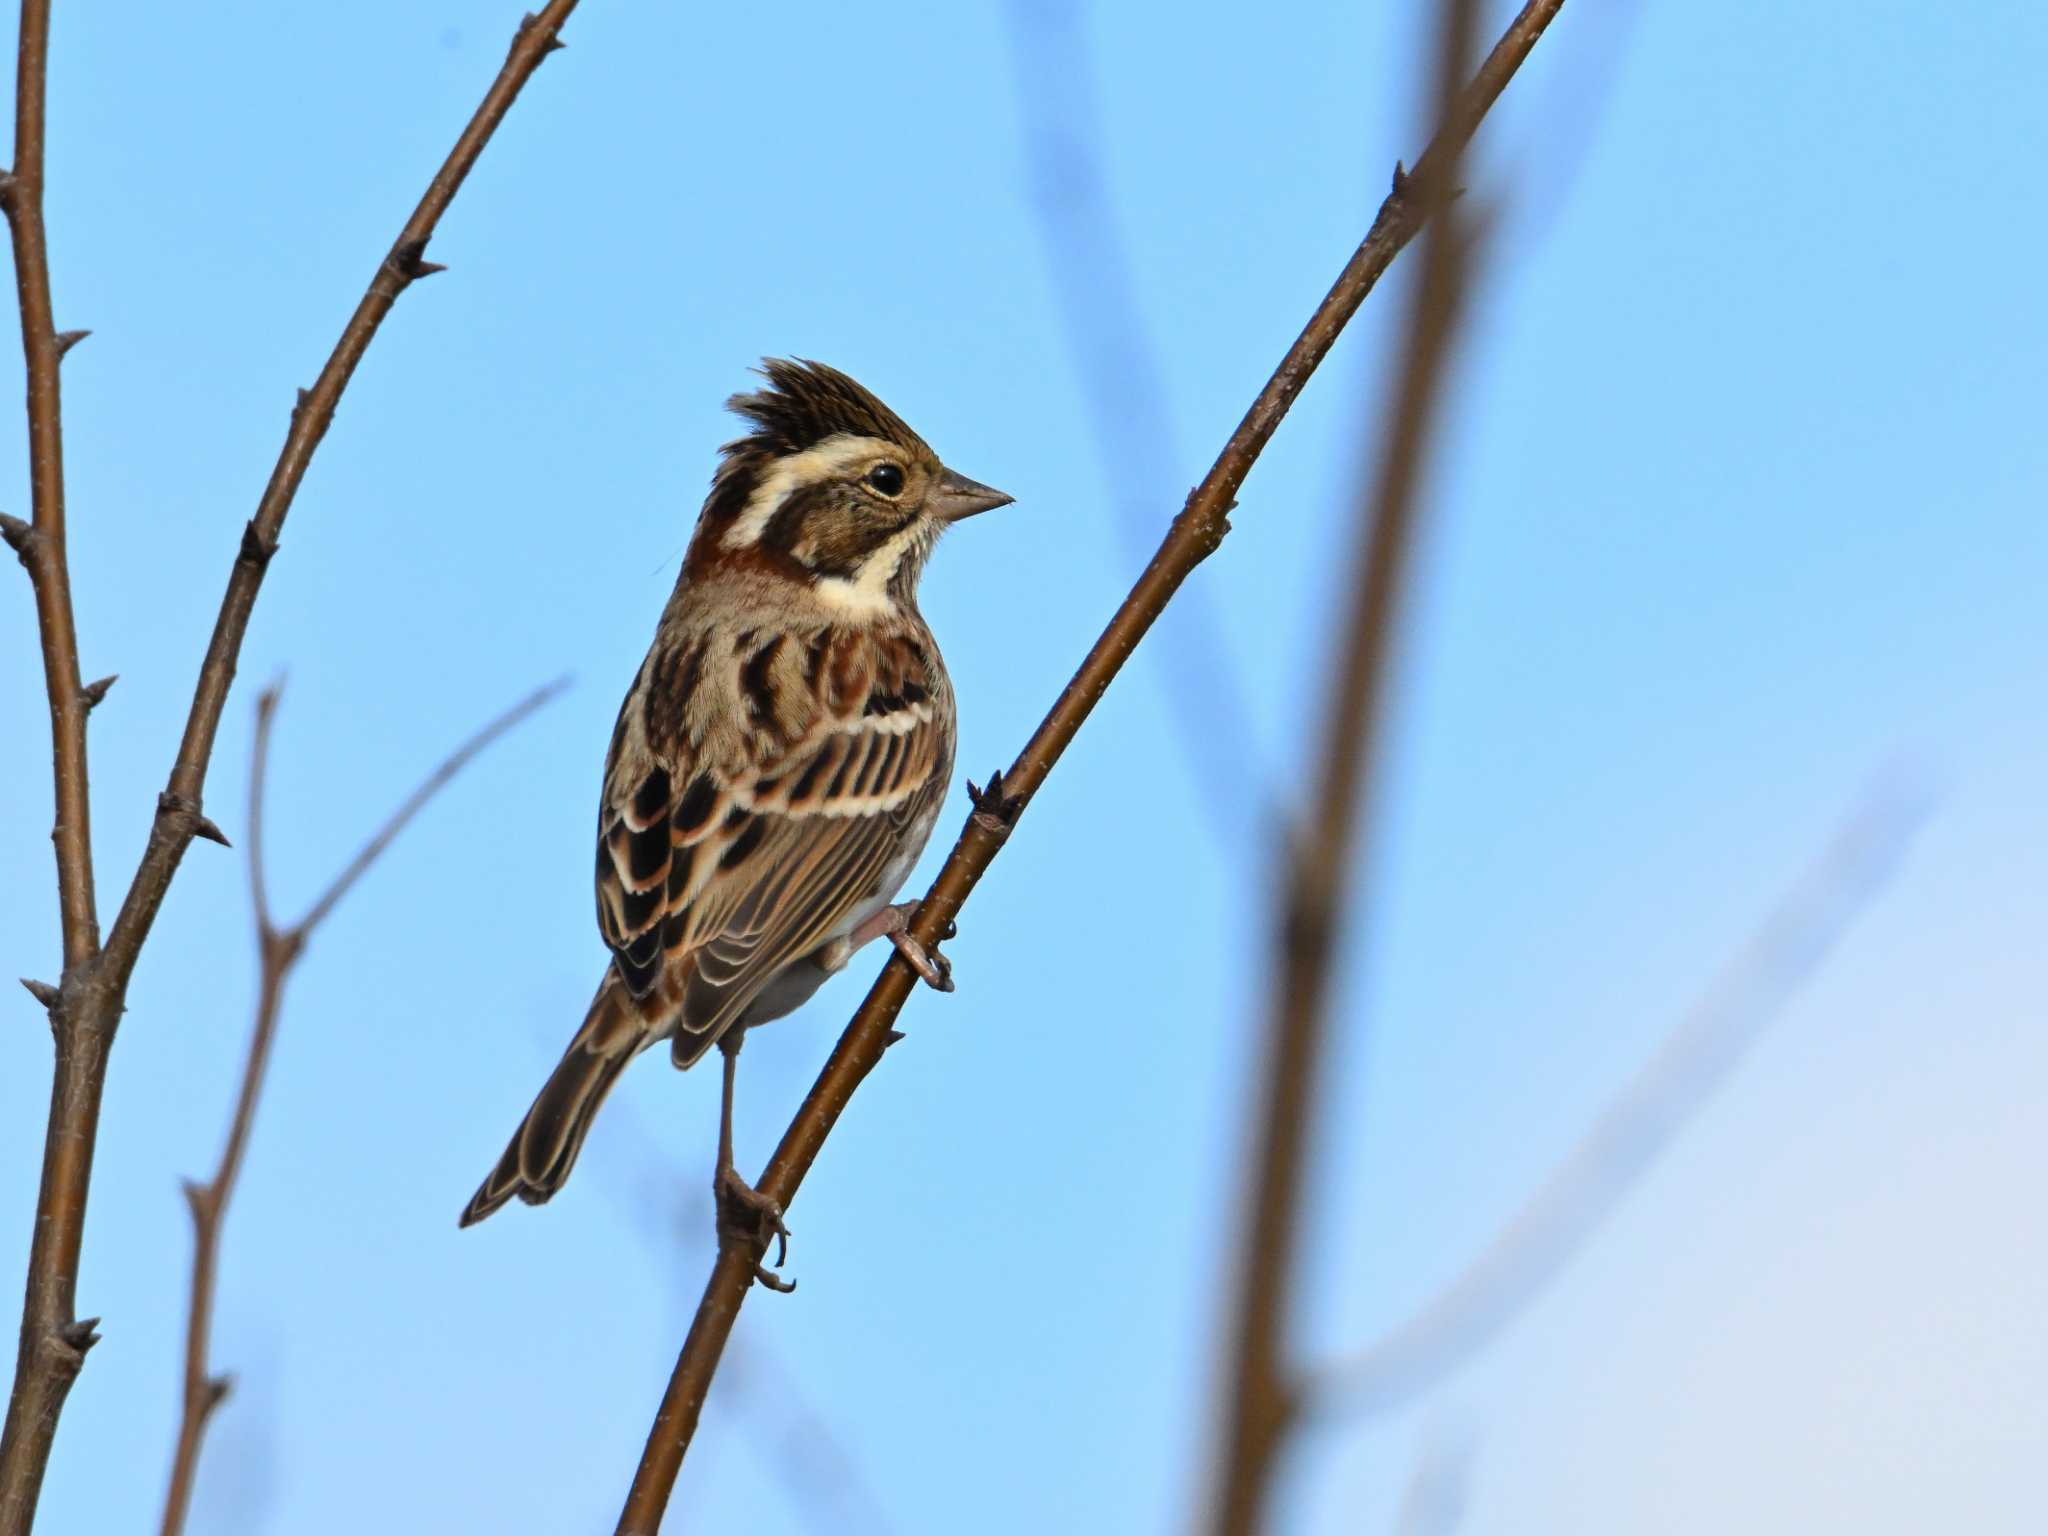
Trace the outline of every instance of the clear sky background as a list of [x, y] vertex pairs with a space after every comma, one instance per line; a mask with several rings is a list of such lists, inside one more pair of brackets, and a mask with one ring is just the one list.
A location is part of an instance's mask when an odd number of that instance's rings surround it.
[[[1302, 1353], [1329, 1359], [1402, 1323], [1483, 1250], [1728, 962], [1886, 762], [1914, 764], [1934, 803], [1895, 878], [1606, 1223], [1484, 1353], [1414, 1397], [1298, 1442], [1277, 1505], [1289, 1531], [1623, 1532], [2033, 1530], [2048, 1422], [2048, 1236], [2042, 1216], [2048, 620], [2048, 307], [2040, 279], [2048, 15], [2037, 5], [1571, 3], [1482, 132], [1472, 196], [1499, 213], [1433, 477], [1372, 860], [1318, 1130]], [[610, 1104], [565, 1195], [458, 1233], [454, 1220], [579, 1018], [604, 958], [591, 916], [589, 836], [607, 730], [664, 601], [747, 368], [768, 352], [828, 359], [880, 391], [956, 466], [1019, 499], [947, 540], [924, 590], [963, 700], [962, 775], [1009, 761], [1363, 230], [1395, 160], [1420, 148], [1417, 5], [647, 6], [588, 0], [458, 200], [430, 254], [451, 269], [402, 298], [313, 465], [256, 612], [206, 805], [239, 840], [255, 687], [288, 671], [273, 768], [273, 892], [291, 915], [446, 748], [538, 681], [573, 670], [576, 689], [461, 778], [325, 927], [297, 975], [225, 1249], [214, 1356], [238, 1386], [212, 1427], [194, 1532], [609, 1531], [708, 1263], [717, 1077], [643, 1059]], [[1190, 587], [1209, 618], [1157, 637], [1213, 708], [1194, 764], [1155, 659], [1140, 658], [1106, 699], [963, 917], [954, 997], [921, 993], [791, 1213], [794, 1296], [751, 1299], [678, 1492], [671, 1530], [1024, 1533], [1179, 1529], [1199, 1499], [1262, 996], [1275, 812], [1293, 799], [1408, 288], [1397, 274], [1356, 323], [1244, 487], [1234, 533]], [[47, 194], [59, 325], [94, 331], [65, 365], [73, 562], [86, 676], [122, 675], [91, 729], [103, 913], [133, 870], [237, 541], [288, 421], [372, 268], [503, 56], [516, 4], [226, 4], [57, 11]], [[242, 857], [201, 844], [190, 853], [135, 981], [110, 1080], [78, 1296], [105, 1330], [65, 1414], [39, 1528], [59, 1535], [149, 1528], [171, 1451], [190, 1234], [177, 1183], [216, 1159], [252, 1005], [254, 963]], [[27, 584], [0, 571], [0, 975], [54, 973], [47, 736]], [[49, 1075], [42, 1020], [24, 995], [0, 1035], [0, 1282], [10, 1297], [26, 1256]], [[875, 969], [867, 960], [748, 1049], [739, 1105], [742, 1163], [758, 1167]], [[1094, 187], [1119, 245], [1048, 241], [1041, 210]], [[26, 512], [22, 425], [0, 412], [0, 505]], [[1075, 331], [1127, 374], [1091, 391]], [[957, 787], [925, 875], [966, 812]], [[1092, 154], [1044, 153], [1049, 122]]]

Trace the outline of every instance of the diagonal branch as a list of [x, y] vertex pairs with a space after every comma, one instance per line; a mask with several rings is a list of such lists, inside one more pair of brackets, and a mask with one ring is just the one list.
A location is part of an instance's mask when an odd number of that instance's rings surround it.
[[194, 1255], [185, 1348], [181, 1419], [161, 1526], [162, 1536], [178, 1536], [185, 1524], [204, 1432], [212, 1413], [229, 1394], [233, 1378], [210, 1371], [208, 1354], [222, 1227], [243, 1161], [274, 1038], [285, 985], [314, 930], [433, 795], [478, 754], [565, 689], [566, 677], [540, 688], [486, 725], [442, 762], [362, 848], [298, 922], [280, 930], [272, 922], [263, 857], [264, 804], [271, 730], [280, 690], [274, 686], [259, 695], [250, 780], [248, 850], [260, 969], [257, 1009], [227, 1138], [213, 1176], [205, 1185], [188, 1180], [183, 1187], [194, 1225]]
[[14, 236], [28, 361], [36, 526], [0, 520], [0, 535], [24, 557], [36, 584], [57, 764], [58, 854], [66, 965], [59, 987], [30, 987], [49, 1009], [56, 1046], [50, 1113], [28, 1267], [17, 1366], [0, 1441], [0, 1536], [26, 1536], [33, 1520], [61, 1409], [96, 1333], [74, 1315], [82, 1237], [107, 1059], [139, 954], [186, 848], [195, 836], [226, 841], [200, 808], [205, 775], [255, 598], [293, 499], [352, 373], [401, 291], [437, 268], [423, 254], [442, 216], [525, 83], [559, 42], [557, 34], [577, 0], [553, 0], [522, 21], [501, 70], [376, 272], [312, 389], [302, 393], [277, 464], [242, 538], [197, 684], [188, 721], [139, 864], [103, 950], [98, 946], [89, 862], [83, 719], [105, 684], [81, 690], [65, 570], [55, 362], [79, 337], [52, 334], [41, 220], [42, 153], [49, 0], [23, 0], [15, 168], [1, 187]]
[[282, 450], [251, 520], [245, 527], [197, 684], [190, 714], [139, 867], [109, 935], [106, 961], [113, 984], [124, 986], [182, 855], [203, 824], [200, 807], [207, 768], [253, 606], [291, 505], [353, 373], [400, 295], [415, 281], [444, 269], [424, 259], [425, 250], [452, 201], [529, 78], [548, 54], [561, 46], [557, 33], [578, 0], [551, 0], [539, 14], [523, 18], [504, 65], [382, 261], [311, 389], [301, 392]]
[[[1122, 234], [1098, 146], [1103, 135], [1093, 69], [1077, 0], [1012, 0], [1005, 10], [1033, 206], [1067, 346], [1085, 401], [1098, 459], [1130, 558], [1142, 561], [1153, 544], [1164, 494], [1177, 462], [1161, 361], [1144, 313], [1136, 264]], [[1220, 843], [1235, 853], [1260, 817], [1270, 798], [1270, 777], [1247, 727], [1253, 722], [1245, 685], [1227, 645], [1212, 595], [1199, 585], [1181, 594], [1166, 620], [1167, 632], [1153, 654], [1182, 757]]]
[[[1332, 662], [1311, 804], [1283, 850], [1287, 871], [1274, 935], [1272, 1013], [1263, 1035], [1266, 1076], [1255, 1126], [1254, 1162], [1233, 1261], [1236, 1268], [1221, 1442], [1214, 1463], [1218, 1479], [1205, 1522], [1218, 1536], [1248, 1536], [1260, 1528], [1281, 1440], [1293, 1414], [1293, 1384], [1284, 1349], [1294, 1306], [1306, 1179], [1306, 1153], [1323, 1061], [1338, 937], [1347, 927], [1360, 833], [1381, 754], [1393, 645], [1415, 542], [1422, 468], [1440, 412], [1450, 347], [1463, 307], [1468, 250], [1454, 207], [1461, 154], [1457, 149], [1418, 166], [1409, 190], [1432, 217], [1394, 410], [1387, 424], [1376, 484], [1362, 512], [1351, 601]], [[1475, 27], [1476, 0], [1444, 0], [1432, 109], [1436, 122], [1452, 121]]]
[[1495, 1339], [1584, 1246], [1625, 1194], [1725, 1081], [1754, 1039], [1799, 993], [1894, 874], [1929, 811], [1925, 792], [1915, 784], [1885, 781], [1853, 808], [1828, 843], [1705, 993], [1498, 1235], [1461, 1274], [1411, 1317], [1355, 1352], [1306, 1370], [1295, 1392], [1303, 1418], [1329, 1422], [1381, 1414], [1409, 1402]]
[[[1005, 842], [1019, 816], [1146, 632], [1192, 570], [1222, 542], [1238, 490], [1291, 405], [1381, 275], [1422, 226], [1427, 212], [1414, 189], [1440, 179], [1564, 1], [1530, 0], [1464, 91], [1411, 175], [1398, 178], [1366, 237], [1169, 529], [1157, 553], [1013, 765], [975, 795], [976, 808], [912, 922], [910, 932], [929, 948], [958, 912]], [[617, 1528], [622, 1536], [651, 1536], [657, 1530], [718, 1364], [766, 1242], [724, 1241], [654, 1423]], [[895, 1037], [893, 1026], [916, 980], [908, 964], [892, 956], [840, 1039], [756, 1187], [786, 1210], [854, 1092]]]
[[[895, 1525], [853, 1448], [810, 1392], [798, 1370], [757, 1339], [736, 1341], [727, 1356], [724, 1380], [746, 1445], [761, 1459], [765, 1472], [787, 1498], [794, 1518], [810, 1529], [835, 1536], [889, 1536]], [[608, 1178], [662, 1274], [680, 1277], [686, 1268], [694, 1270], [708, 1245], [714, 1211], [710, 1189], [678, 1179], [674, 1162], [648, 1123], [628, 1102], [616, 1100], [606, 1106], [607, 1138], [586, 1148], [583, 1158], [605, 1165], [597, 1176]]]

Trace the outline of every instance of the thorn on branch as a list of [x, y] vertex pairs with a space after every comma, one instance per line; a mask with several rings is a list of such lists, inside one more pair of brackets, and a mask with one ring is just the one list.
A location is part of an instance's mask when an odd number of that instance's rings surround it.
[[1411, 183], [1411, 178], [1403, 163], [1397, 159], [1392, 176], [1391, 187], [1391, 195], [1398, 198], [1407, 196]]
[[[516, 50], [529, 31], [539, 23], [540, 18], [535, 13], [526, 13], [522, 18], [516, 30], [512, 45], [512, 52]], [[542, 58], [567, 46], [557, 35], [548, 37], [542, 44]]]
[[57, 354], [60, 360], [74, 347], [92, 333], [87, 329], [78, 329], [56, 333], [54, 338], [57, 349]]
[[1005, 794], [1002, 770], [996, 770], [991, 776], [985, 789], [968, 780], [967, 787], [970, 799], [975, 808], [970, 818], [971, 823], [999, 838], [1006, 838], [1024, 804], [1022, 797]]
[[210, 1415], [231, 1393], [234, 1383], [233, 1375], [223, 1374], [206, 1378], [203, 1384], [200, 1411], [203, 1415]]
[[309, 402], [311, 397], [310, 391], [302, 387], [296, 390], [295, 403], [292, 410], [292, 418], [295, 423], [300, 418]]
[[883, 1039], [883, 1047], [884, 1051], [906, 1038], [905, 1032], [891, 1028], [885, 1032]]
[[105, 698], [108, 692], [118, 679], [118, 674], [111, 674], [82, 686], [81, 693], [86, 708], [90, 710], [98, 706]]
[[261, 571], [265, 570], [280, 546], [276, 539], [264, 540], [253, 519], [246, 523], [237, 557], [240, 561], [254, 565]]
[[423, 260], [427, 241], [423, 238], [403, 242], [395, 246], [386, 263], [407, 283], [446, 270], [446, 265]]
[[233, 847], [217, 825], [201, 813], [196, 803], [167, 791], [158, 796], [158, 816], [181, 821], [189, 835], [217, 843], [224, 847]]
[[80, 1360], [100, 1339], [97, 1328], [101, 1318], [92, 1317], [77, 1320], [59, 1330], [58, 1338]]
[[210, 1187], [190, 1178], [180, 1180], [180, 1187], [195, 1223], [203, 1226], [208, 1218], [212, 1201]]
[[21, 983], [33, 998], [47, 1010], [54, 1010], [58, 1003], [60, 994], [57, 988], [47, 983], [23, 976]]

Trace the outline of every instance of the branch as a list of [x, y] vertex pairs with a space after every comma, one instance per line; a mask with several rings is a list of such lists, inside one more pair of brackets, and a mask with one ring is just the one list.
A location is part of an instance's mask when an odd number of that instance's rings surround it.
[[[1097, 146], [1102, 137], [1094, 74], [1076, 0], [1013, 0], [1006, 6], [1015, 88], [1037, 224], [1067, 344], [1086, 403], [1096, 456], [1117, 512], [1119, 528], [1134, 563], [1144, 559], [1154, 539], [1161, 494], [1177, 471], [1163, 372], [1143, 311], [1135, 265], [1121, 233]], [[1211, 594], [1198, 585], [1179, 597], [1153, 657], [1188, 770], [1220, 842], [1235, 854], [1270, 796], [1270, 782], [1252, 737], [1246, 689], [1224, 639]]]
[[252, 519], [246, 524], [196, 687], [193, 704], [142, 859], [108, 939], [106, 960], [111, 979], [124, 986], [182, 855], [196, 832], [206, 772], [251, 612], [267, 568], [278, 549], [282, 527], [315, 451], [327, 432], [342, 393], [399, 296], [416, 280], [444, 269], [422, 258], [439, 222], [528, 79], [549, 53], [562, 46], [556, 35], [578, 0], [550, 0], [541, 13], [523, 18], [504, 65], [382, 261], [310, 391], [301, 391], [284, 444]]
[[[724, 1381], [730, 1405], [744, 1422], [739, 1436], [760, 1458], [769, 1477], [787, 1496], [793, 1515], [807, 1528], [840, 1536], [888, 1536], [894, 1524], [850, 1445], [810, 1395], [806, 1384], [789, 1364], [757, 1339], [736, 1341], [726, 1357]], [[713, 1225], [712, 1191], [694, 1181], [678, 1181], [674, 1160], [629, 1100], [618, 1100], [606, 1106], [607, 1135], [584, 1149], [583, 1158], [600, 1166], [595, 1176], [608, 1180], [664, 1276], [678, 1277], [701, 1260]]]
[[522, 21], [504, 65], [376, 272], [312, 389], [302, 393], [276, 467], [241, 540], [182, 739], [138, 867], [103, 950], [99, 947], [89, 855], [84, 723], [91, 700], [81, 688], [64, 554], [57, 360], [77, 336], [57, 336], [51, 318], [41, 211], [44, 106], [49, 0], [23, 0], [14, 167], [0, 186], [14, 240], [28, 366], [34, 527], [0, 520], [0, 535], [21, 554], [35, 584], [51, 708], [56, 768], [57, 848], [66, 966], [49, 1011], [57, 1047], [43, 1165], [29, 1260], [17, 1366], [0, 1443], [0, 1536], [27, 1536], [64, 1402], [96, 1334], [75, 1316], [76, 1281], [107, 1058], [137, 960], [178, 864], [194, 836], [226, 841], [201, 809], [205, 776], [255, 597], [299, 485], [350, 377], [401, 291], [438, 268], [422, 258], [440, 219], [524, 84], [549, 52], [576, 0], [555, 0]]
[[0, 173], [0, 199], [10, 226], [25, 364], [32, 526], [8, 518], [0, 527], [28, 573], [34, 591], [52, 731], [55, 814], [53, 833], [66, 970], [87, 962], [99, 944], [91, 855], [86, 738], [88, 704], [83, 695], [68, 564], [61, 422], [60, 360], [70, 346], [55, 330], [43, 207], [49, 0], [23, 0], [20, 20], [15, 129], [15, 162], [11, 172]]
[[181, 1419], [161, 1526], [162, 1536], [177, 1536], [184, 1528], [204, 1432], [212, 1413], [229, 1394], [232, 1378], [212, 1373], [207, 1362], [222, 1226], [239, 1175], [269, 1059], [285, 985], [312, 934], [339, 901], [433, 795], [480, 752], [564, 690], [566, 677], [540, 688], [482, 728], [441, 763], [362, 848], [298, 922], [279, 930], [269, 908], [263, 856], [263, 815], [271, 730], [280, 690], [274, 686], [259, 695], [251, 766], [248, 841], [251, 886], [260, 966], [258, 1001], [239, 1091], [223, 1151], [212, 1179], [203, 1185], [189, 1180], [182, 1185], [194, 1224], [194, 1254], [185, 1350]]
[[79, 1020], [76, 994], [99, 946], [90, 834], [86, 720], [91, 704], [81, 687], [66, 534], [61, 425], [60, 361], [68, 346], [55, 332], [43, 207], [50, 0], [21, 0], [19, 30], [13, 167], [0, 175], [0, 198], [10, 229], [25, 366], [32, 524], [0, 516], [0, 535], [19, 557], [33, 585], [51, 726], [55, 817], [53, 832], [63, 953], [61, 984], [27, 983], [49, 1015], [55, 1046], [51, 1108], [12, 1392], [0, 1446], [0, 1536], [26, 1536], [61, 1404], [97, 1336], [96, 1321], [75, 1318], [75, 1272], [89, 1166], [105, 1060], [105, 1031], [90, 1030]]
[[[1237, 1244], [1230, 1361], [1225, 1381], [1222, 1442], [1214, 1461], [1221, 1483], [1206, 1507], [1217, 1536], [1248, 1536], [1260, 1527], [1281, 1440], [1291, 1417], [1291, 1384], [1283, 1353], [1294, 1306], [1308, 1140], [1323, 1061], [1337, 938], [1346, 930], [1360, 831], [1381, 754], [1392, 649], [1414, 545], [1422, 467], [1439, 413], [1451, 341], [1463, 307], [1468, 252], [1453, 209], [1461, 154], [1454, 148], [1407, 179], [1410, 192], [1433, 215], [1394, 410], [1387, 427], [1376, 485], [1362, 512], [1351, 605], [1330, 667], [1331, 687], [1315, 761], [1319, 773], [1304, 826], [1292, 830], [1283, 851], [1288, 871], [1273, 940], [1273, 1012], [1264, 1034], [1267, 1076], [1256, 1126], [1255, 1164]], [[1447, 125], [1453, 118], [1474, 31], [1475, 0], [1445, 0], [1439, 42], [1432, 118]]]
[[[954, 918], [995, 857], [1021, 814], [1143, 636], [1190, 572], [1222, 542], [1237, 492], [1290, 406], [1378, 279], [1422, 225], [1426, 211], [1413, 193], [1457, 154], [1564, 0], [1530, 0], [1472, 82], [1411, 176], [1399, 178], [1366, 237], [1169, 529], [1158, 551], [1016, 761], [974, 796], [976, 808], [911, 923], [910, 932], [929, 948]], [[723, 1243], [653, 1426], [617, 1528], [622, 1536], [654, 1536], [727, 1339], [766, 1244], [732, 1240]], [[892, 955], [836, 1046], [756, 1187], [786, 1210], [852, 1094], [896, 1036], [893, 1026], [916, 981], [908, 964]]]
[[1579, 1252], [1636, 1181], [1728, 1078], [1749, 1045], [1782, 1012], [1840, 944], [1858, 916], [1887, 885], [1928, 813], [1925, 797], [1913, 786], [1886, 782], [1853, 808], [1827, 845], [1692, 1009], [1495, 1239], [1462, 1273], [1419, 1311], [1369, 1346], [1305, 1373], [1295, 1394], [1304, 1415], [1321, 1421], [1382, 1414], [1406, 1403], [1489, 1344]]

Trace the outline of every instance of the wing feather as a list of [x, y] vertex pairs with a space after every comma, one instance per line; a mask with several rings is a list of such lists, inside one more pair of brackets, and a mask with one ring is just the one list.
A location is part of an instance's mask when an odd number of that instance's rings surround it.
[[[950, 773], [952, 722], [935, 663], [919, 646], [827, 631], [792, 642], [768, 641], [728, 647], [699, 642], [684, 649], [689, 665], [646, 666], [615, 731], [600, 825], [597, 889], [600, 926], [626, 990], [648, 1011], [674, 1015], [675, 1032], [716, 1038], [781, 970], [844, 933], [930, 818]], [[724, 750], [702, 717], [723, 708], [745, 724], [741, 750]], [[664, 690], [679, 679], [699, 692], [722, 687], [724, 697], [676, 700]]]

